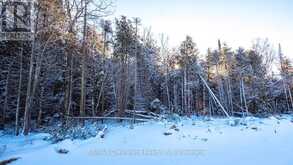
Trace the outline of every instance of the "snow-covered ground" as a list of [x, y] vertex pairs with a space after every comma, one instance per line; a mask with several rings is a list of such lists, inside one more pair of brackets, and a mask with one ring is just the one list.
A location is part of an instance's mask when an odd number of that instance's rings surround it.
[[[236, 126], [231, 126], [232, 122], [227, 119], [213, 119], [209, 121], [200, 118], [184, 119], [177, 123], [171, 122], [154, 122], [142, 123], [135, 125], [134, 129], [129, 129], [129, 126], [118, 126], [108, 125], [108, 130], [104, 138], [96, 137], [85, 140], [66, 140], [56, 144], [50, 144], [49, 142], [42, 140], [48, 134], [33, 134], [27, 137], [16, 137], [0, 135], [0, 160], [5, 160], [14, 157], [19, 157], [21, 158], [11, 164], [28, 165], [40, 164], [44, 165], [61, 164], [91, 164], [132, 165], [130, 164], [151, 165], [158, 164], [163, 165], [184, 164], [215, 165], [213, 164], [238, 165], [293, 165], [293, 124], [291, 116], [283, 116], [280, 118], [272, 117], [264, 119], [252, 118], [247, 118], [244, 120], [240, 120], [240, 124]], [[59, 149], [65, 149], [70, 152], [66, 154], [60, 154], [55, 151]], [[170, 135], [163, 135], [167, 133], [173, 133]]]

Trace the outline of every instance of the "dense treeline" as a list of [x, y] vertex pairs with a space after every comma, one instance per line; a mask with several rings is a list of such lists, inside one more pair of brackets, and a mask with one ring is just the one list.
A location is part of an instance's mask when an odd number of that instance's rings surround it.
[[[34, 6], [35, 19], [34, 24], [33, 41], [2, 41], [0, 45], [1, 58], [0, 63], [1, 72], [0, 79], [0, 110], [1, 114], [0, 129], [15, 127], [16, 134], [20, 134], [20, 127], [26, 135], [30, 130], [48, 126], [56, 119], [64, 124], [68, 124], [69, 119], [74, 116], [87, 117], [92, 116], [107, 117], [111, 116], [124, 117], [134, 117], [133, 112], [140, 111], [150, 111], [158, 113], [176, 113], [182, 115], [210, 115], [242, 116], [292, 112], [293, 108], [292, 94], [293, 86], [291, 61], [282, 52], [281, 45], [275, 50], [268, 40], [257, 39], [249, 49], [240, 48], [233, 49], [219, 40], [217, 50], [209, 49], [205, 52], [199, 52], [196, 44], [189, 35], [178, 48], [168, 48], [168, 38], [162, 35], [160, 41], [155, 41], [149, 28], [142, 30], [139, 18], [130, 19], [123, 16], [112, 22], [101, 19], [112, 13], [113, 2], [105, 0], [94, 1], [88, 0], [38, 0]], [[272, 69], [273, 64], [278, 66], [278, 71]]]

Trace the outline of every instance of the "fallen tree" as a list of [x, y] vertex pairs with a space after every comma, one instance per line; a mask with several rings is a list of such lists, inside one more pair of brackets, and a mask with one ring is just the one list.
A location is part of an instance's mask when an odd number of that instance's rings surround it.
[[[129, 120], [129, 121], [133, 120], [133, 119], [134, 118], [124, 117], [67, 117], [70, 119], [89, 119], [104, 120]], [[139, 121], [147, 122], [151, 120], [147, 119], [143, 119], [138, 118], [134, 119], [134, 120]]]

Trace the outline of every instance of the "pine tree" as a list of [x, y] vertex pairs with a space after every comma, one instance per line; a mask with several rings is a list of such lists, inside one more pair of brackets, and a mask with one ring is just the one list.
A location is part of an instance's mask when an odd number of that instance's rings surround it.
[[117, 60], [118, 60], [119, 66], [118, 78], [117, 87], [117, 100], [118, 116], [123, 116], [128, 104], [128, 91], [129, 87], [128, 82], [128, 74], [129, 58], [134, 55], [133, 54], [133, 48], [132, 46], [134, 42], [135, 36], [135, 31], [130, 20], [129, 20], [124, 16], [123, 16], [119, 19], [120, 20], [116, 19], [116, 31], [114, 47], [114, 55]]
[[[187, 36], [185, 41], [183, 41], [179, 49], [180, 49], [180, 56], [177, 57], [178, 63], [182, 68], [183, 75], [182, 78], [182, 88], [181, 92], [182, 102], [182, 108], [184, 112], [190, 114], [191, 112], [191, 102], [192, 96], [191, 86], [191, 82], [190, 78], [192, 73], [191, 74], [192, 65], [195, 63], [197, 63], [198, 50], [195, 44], [190, 36]], [[196, 100], [198, 99], [196, 98], [195, 98]]]

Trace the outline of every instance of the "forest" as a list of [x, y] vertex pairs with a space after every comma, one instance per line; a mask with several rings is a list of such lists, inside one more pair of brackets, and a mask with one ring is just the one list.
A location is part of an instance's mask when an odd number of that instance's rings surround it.
[[277, 49], [267, 39], [257, 39], [252, 43], [250, 48], [232, 48], [222, 40], [215, 41], [217, 49], [208, 49], [204, 52], [199, 52], [197, 45], [191, 37], [187, 36], [179, 47], [170, 48], [168, 44], [168, 37], [162, 33], [159, 40], [154, 39], [151, 28], [144, 28], [140, 26], [141, 22], [140, 18], [128, 18], [124, 16], [118, 17], [114, 21], [102, 19], [114, 13], [115, 3], [109, 0], [90, 1], [84, 0], [38, 0], [34, 4], [33, 36], [31, 41], [1, 41], [0, 49], [1, 59], [0, 94], [1, 112], [0, 129], [14, 129], [17, 136], [22, 130], [25, 135], [32, 131], [49, 126], [56, 120], [66, 126], [73, 120], [81, 120], [93, 117], [109, 117], [134, 120], [144, 113], [167, 114], [177, 114], [183, 116], [199, 115], [208, 116], [266, 116], [270, 114], [291, 113], [293, 108], [292, 92], [293, 88], [292, 73], [292, 61], [282, 52], [281, 43]]
[[[293, 162], [292, 156], [293, 96], [293, 67], [292, 54], [286, 52], [282, 44], [256, 35], [249, 47], [240, 45], [236, 47], [220, 38], [214, 40], [213, 47], [202, 50], [198, 46], [202, 41], [187, 33], [178, 46], [170, 45], [170, 37], [163, 31], [157, 36], [150, 25], [144, 26], [144, 18], [133, 16], [115, 15], [117, 6], [127, 2], [118, 0], [1, 0], [0, 5], [0, 158], [0, 165], [5, 165], [15, 161], [16, 164], [128, 164], [176, 164], [179, 159], [182, 163], [215, 164], [274, 164], [287, 165]], [[177, 1], [163, 3], [160, 8], [176, 6]], [[198, 3], [184, 0], [185, 3], [191, 3], [195, 9]], [[137, 5], [144, 2], [128, 2]]]

